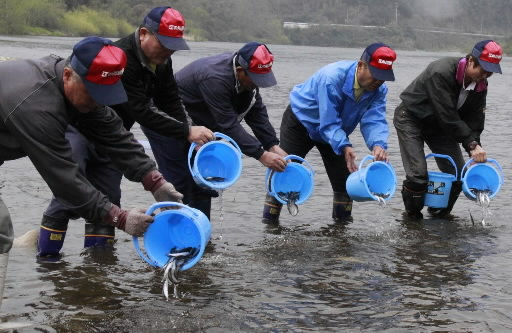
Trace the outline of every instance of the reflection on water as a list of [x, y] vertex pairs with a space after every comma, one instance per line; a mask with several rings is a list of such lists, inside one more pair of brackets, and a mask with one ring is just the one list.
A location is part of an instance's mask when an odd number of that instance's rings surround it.
[[[374, 202], [353, 203], [353, 223], [337, 224], [330, 220], [332, 193], [318, 153], [313, 150], [307, 157], [315, 170], [315, 192], [301, 207], [301, 215], [282, 214], [280, 226], [271, 226], [260, 223], [265, 193], [265, 169], [255, 160], [244, 158], [244, 170], [239, 182], [222, 194], [222, 200], [213, 200], [212, 219], [212, 237], [200, 262], [180, 275], [180, 298], [170, 298], [168, 303], [162, 295], [162, 270], [150, 267], [138, 257], [129, 236], [119, 231], [113, 249], [82, 250], [83, 220], [73, 221], [66, 237], [62, 258], [56, 262], [36, 261], [34, 249], [14, 248], [11, 254], [0, 322], [27, 322], [32, 326], [18, 331], [67, 332], [295, 332], [307, 331], [330, 332], [405, 332], [414, 331], [427, 332], [510, 331], [512, 324], [512, 281], [512, 246], [508, 217], [512, 212], [507, 200], [511, 196], [509, 182], [505, 182], [499, 195], [493, 198], [493, 216], [486, 219], [487, 225], [473, 224], [470, 217], [480, 215], [481, 206], [461, 196], [453, 212], [455, 218], [448, 220], [426, 218], [420, 223], [412, 223], [402, 217], [403, 209], [399, 193], [386, 202], [385, 208]], [[262, 91], [272, 124], [278, 129], [289, 90], [324, 64], [343, 58], [354, 59], [359, 57], [360, 50], [333, 48], [296, 47], [274, 45], [272, 50], [277, 59], [274, 68], [279, 85]], [[11, 210], [17, 236], [37, 227], [51, 194], [27, 158], [7, 163], [0, 167], [0, 189], [4, 200]], [[483, 137], [489, 155], [505, 163], [510, 162], [502, 137], [508, 132], [511, 98], [507, 88], [507, 76], [491, 77], [486, 128]], [[398, 95], [428, 62], [444, 54], [400, 51], [395, 71], [397, 81], [389, 84], [389, 111], [398, 104]], [[66, 55], [72, 42], [68, 39], [52, 44], [55, 39], [38, 39], [37, 44], [1, 42], [2, 56], [31, 57], [52, 53]], [[239, 48], [237, 43], [191, 43], [192, 51], [173, 54], [175, 67], [179, 68], [198, 57]], [[147, 207], [153, 202], [150, 194], [141, 191], [141, 186], [124, 180], [123, 185], [123, 207]], [[391, 130], [389, 158], [401, 183], [403, 174], [395, 133]], [[358, 132], [351, 136], [358, 157], [367, 154]], [[512, 73], [510, 59], [505, 57], [502, 64], [505, 73]], [[144, 139], [140, 131], [134, 129], [138, 139]], [[505, 168], [505, 180], [509, 171]]]

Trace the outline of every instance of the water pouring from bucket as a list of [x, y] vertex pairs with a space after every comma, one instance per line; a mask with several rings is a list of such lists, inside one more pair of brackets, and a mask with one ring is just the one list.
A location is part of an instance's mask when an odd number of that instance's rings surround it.
[[201, 146], [195, 154], [196, 143], [191, 144], [188, 155], [188, 161], [189, 169], [194, 180], [199, 186], [208, 189], [219, 190], [223, 190], [233, 185], [239, 179], [242, 169], [242, 154], [241, 150], [235, 141], [227, 135], [218, 132], [214, 132], [216, 141], [211, 141]]
[[374, 156], [367, 155], [360, 163], [358, 171], [351, 173], [347, 179], [346, 188], [348, 195], [355, 201], [377, 201], [382, 205], [392, 197], [396, 189], [396, 185], [397, 181], [395, 172], [392, 166], [388, 163], [380, 161], [374, 161], [370, 163], [365, 167], [362, 166], [368, 161], [374, 160]]
[[470, 159], [464, 166], [461, 173], [463, 185], [463, 191], [466, 197], [474, 201], [478, 201], [478, 194], [481, 193], [487, 194], [489, 199], [493, 198], [499, 191], [503, 183], [504, 176], [502, 168], [496, 160], [492, 159], [487, 159], [487, 162], [483, 163], [475, 163], [473, 159]]
[[164, 293], [168, 298], [167, 288], [169, 283], [175, 284], [175, 294], [177, 293], [176, 287], [179, 282], [178, 275], [180, 271], [184, 271], [191, 268], [199, 261], [203, 254], [211, 235], [211, 226], [207, 217], [200, 211], [180, 203], [172, 202], [158, 202], [149, 207], [145, 214], [149, 215], [153, 214], [156, 209], [175, 206], [181, 208], [162, 211], [155, 216], [154, 221], [148, 228], [144, 234], [144, 252], [140, 247], [138, 237], [133, 236], [133, 244], [139, 256], [150, 265], [164, 270]]
[[469, 199], [478, 203], [482, 209], [482, 225], [485, 225], [485, 219], [491, 215], [489, 208], [491, 200], [499, 191], [503, 183], [503, 171], [499, 163], [493, 159], [487, 159], [487, 161], [483, 163], [475, 163], [473, 159], [470, 159], [464, 166], [461, 173], [462, 183], [463, 183], [462, 188], [465, 195]]
[[424, 202], [425, 206], [435, 208], [446, 208], [448, 205], [452, 184], [452, 183], [458, 179], [458, 174], [456, 165], [453, 159], [448, 155], [431, 153], [425, 156], [425, 159], [432, 157], [448, 159], [447, 160], [452, 164], [455, 171], [455, 175], [436, 171], [428, 171], [428, 184]]
[[299, 156], [295, 155], [289, 155], [283, 158], [289, 162], [283, 172], [277, 172], [267, 168], [266, 177], [266, 187], [268, 193], [281, 203], [287, 205], [289, 213], [293, 216], [298, 215], [298, 206], [306, 201], [312, 195], [314, 184], [314, 172], [312, 167], [306, 160]]

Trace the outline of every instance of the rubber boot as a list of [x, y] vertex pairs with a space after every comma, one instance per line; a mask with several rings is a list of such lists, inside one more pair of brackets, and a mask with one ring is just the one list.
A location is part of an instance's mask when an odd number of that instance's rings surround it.
[[448, 204], [446, 208], [434, 208], [430, 207], [427, 209], [430, 214], [434, 216], [444, 218], [450, 215], [455, 203], [457, 200], [462, 190], [462, 181], [454, 181], [452, 184], [448, 201]]
[[61, 219], [43, 215], [42, 221], [40, 229], [37, 247], [38, 249], [38, 256], [44, 257], [45, 256], [58, 256], [60, 251], [63, 246], [69, 220], [67, 219]]
[[87, 221], [85, 225], [84, 244], [84, 248], [88, 248], [90, 247], [111, 245], [114, 243], [115, 233], [115, 227], [108, 225], [104, 224], [100, 222]]
[[1, 254], [0, 255], [0, 309], [1, 307], [3, 298], [3, 294], [6, 276], [7, 268], [9, 253], [3, 253]]
[[334, 192], [333, 198], [333, 202], [332, 217], [335, 222], [350, 222], [354, 220], [351, 215], [352, 211], [352, 207], [353, 201], [347, 193], [343, 192]]
[[262, 222], [268, 224], [278, 224], [279, 222], [279, 218], [283, 204], [279, 202], [279, 201], [269, 194], [267, 194], [265, 198], [265, 200], [263, 212]]
[[421, 212], [424, 206], [425, 197], [426, 193], [426, 189], [427, 185], [415, 184], [410, 184], [406, 185], [404, 184], [401, 191], [404, 204], [406, 212], [408, 217], [415, 220], [419, 220], [423, 218], [423, 214]]
[[196, 198], [189, 201], [188, 206], [200, 210], [210, 221], [211, 207], [211, 197], [206, 197], [208, 198]]

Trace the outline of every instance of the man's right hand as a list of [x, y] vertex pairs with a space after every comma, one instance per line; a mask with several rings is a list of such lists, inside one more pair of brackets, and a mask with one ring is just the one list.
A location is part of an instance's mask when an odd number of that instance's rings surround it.
[[203, 126], [191, 126], [187, 140], [191, 143], [193, 142], [199, 145], [205, 144], [206, 143], [212, 140], [214, 140], [215, 137], [213, 132], [207, 128]]
[[265, 151], [261, 157], [260, 156], [259, 160], [264, 166], [269, 168], [275, 171], [281, 172], [285, 170], [287, 163], [279, 154], [274, 153], [267, 151]]
[[154, 221], [153, 217], [145, 214], [145, 210], [142, 208], [136, 208], [129, 211], [124, 210], [113, 204], [112, 204], [111, 208], [108, 213], [105, 217], [104, 220], [105, 223], [112, 225], [124, 231], [133, 236], [142, 236], [145, 231], [149, 225]]
[[482, 163], [487, 161], [487, 158], [485, 150], [479, 145], [476, 145], [475, 149], [471, 150], [470, 153], [471, 157], [474, 161], [478, 163]]
[[124, 231], [133, 236], [142, 236], [145, 231], [153, 221], [153, 217], [145, 214], [145, 210], [141, 208], [134, 208], [129, 211], [126, 218], [126, 222], [124, 227]]

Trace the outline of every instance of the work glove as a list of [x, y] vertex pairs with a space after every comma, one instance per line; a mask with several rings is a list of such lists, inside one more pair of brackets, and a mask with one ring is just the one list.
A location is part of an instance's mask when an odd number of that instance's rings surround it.
[[129, 211], [123, 210], [113, 204], [104, 221], [105, 222], [118, 228], [133, 236], [142, 236], [148, 227], [154, 220], [152, 216], [145, 214], [145, 210], [142, 208], [135, 208]]
[[156, 201], [170, 201], [175, 202], [182, 203], [183, 195], [175, 189], [173, 185], [164, 179], [160, 172], [153, 170], [143, 177], [142, 183], [145, 189], [152, 192], [153, 196]]
[[174, 186], [171, 183], [167, 182], [161, 186], [155, 191], [153, 192], [153, 196], [155, 200], [160, 202], [163, 201], [168, 201], [177, 202], [181, 203], [183, 198], [183, 194], [182, 194], [176, 190]]

